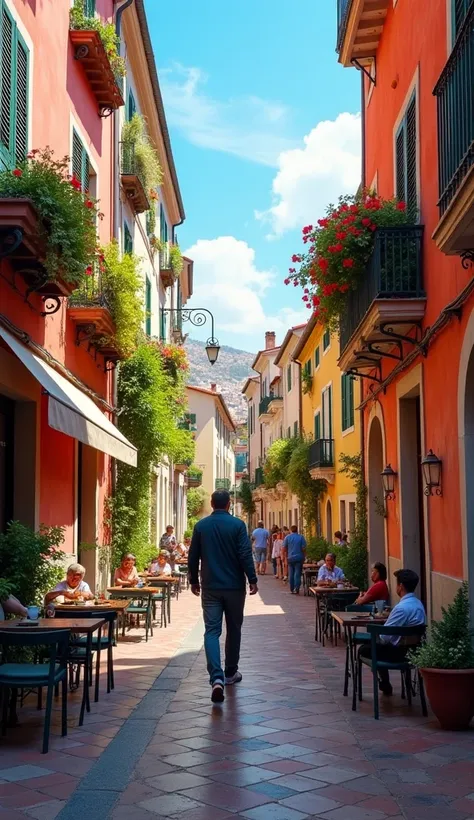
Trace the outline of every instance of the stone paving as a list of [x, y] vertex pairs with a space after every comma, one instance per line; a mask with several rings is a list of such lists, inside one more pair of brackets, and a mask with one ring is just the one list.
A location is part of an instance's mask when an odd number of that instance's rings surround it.
[[[261, 580], [261, 594], [248, 600], [241, 665], [244, 682], [227, 690], [223, 706], [210, 704], [203, 654], [199, 602], [188, 592], [175, 603], [171, 629], [156, 632], [152, 642], [120, 646], [117, 652], [118, 687], [112, 696], [103, 695], [86, 720], [83, 730], [73, 729], [67, 740], [55, 739], [52, 753], [45, 757], [33, 748], [25, 749], [22, 730], [10, 730], [0, 755], [0, 817], [68, 820], [82, 816], [118, 820], [227, 820], [301, 820], [318, 817], [327, 820], [425, 820], [474, 820], [474, 733], [443, 733], [431, 716], [422, 719], [418, 697], [411, 708], [400, 697], [400, 681], [394, 677], [395, 697], [381, 700], [381, 720], [373, 720], [369, 674], [365, 680], [364, 701], [353, 714], [349, 698], [342, 697], [344, 647], [321, 646], [314, 643], [314, 600], [290, 595], [287, 588], [268, 576]], [[37, 729], [35, 744], [39, 749], [40, 733]]]

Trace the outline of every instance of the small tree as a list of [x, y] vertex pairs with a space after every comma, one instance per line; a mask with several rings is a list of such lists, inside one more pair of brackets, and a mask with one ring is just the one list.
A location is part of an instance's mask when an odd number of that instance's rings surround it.
[[51, 527], [41, 526], [39, 532], [35, 532], [17, 521], [13, 521], [8, 524], [6, 533], [0, 535], [0, 564], [3, 576], [7, 579], [10, 590], [26, 606], [35, 604], [42, 605], [45, 594], [52, 589], [65, 575], [64, 562], [66, 555], [60, 548], [64, 539], [64, 529], [60, 527]]
[[431, 638], [410, 654], [411, 661], [419, 668], [456, 669], [474, 669], [474, 652], [470, 627], [470, 611], [468, 585], [465, 581], [458, 590], [454, 599], [447, 609], [442, 608], [442, 619], [438, 622], [432, 622]]
[[356, 492], [356, 514], [355, 529], [351, 536], [351, 542], [349, 547], [338, 547], [337, 552], [337, 563], [343, 569], [346, 576], [355, 585], [362, 589], [367, 585], [368, 579], [367, 525], [367, 490], [364, 480], [361, 452], [354, 456], [344, 454], [340, 455], [341, 466], [339, 472], [346, 475], [354, 484]]

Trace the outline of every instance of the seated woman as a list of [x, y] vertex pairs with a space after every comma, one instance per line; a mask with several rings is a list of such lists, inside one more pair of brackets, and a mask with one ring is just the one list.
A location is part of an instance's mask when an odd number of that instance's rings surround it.
[[139, 578], [135, 563], [136, 560], [133, 554], [129, 553], [123, 557], [120, 566], [115, 570], [114, 577], [114, 583], [116, 586], [127, 587], [133, 587], [138, 584]]
[[58, 583], [54, 589], [45, 595], [45, 605], [47, 606], [50, 602], [55, 601], [59, 603], [71, 601], [83, 601], [92, 600], [94, 596], [91, 591], [89, 585], [84, 581], [85, 569], [82, 565], [76, 563], [70, 565], [67, 570], [66, 579]]
[[164, 576], [171, 577], [172, 573], [172, 569], [168, 561], [169, 553], [166, 551], [161, 551], [158, 557], [159, 575]]
[[366, 593], [361, 593], [355, 602], [355, 604], [362, 605], [372, 603], [376, 601], [388, 601], [390, 596], [386, 581], [387, 577], [387, 570], [384, 564], [379, 562], [373, 564], [371, 575], [371, 579], [373, 584]]
[[13, 614], [18, 617], [27, 617], [28, 611], [15, 596], [9, 595], [5, 600], [1, 601], [0, 606], [0, 620], [5, 620], [5, 613]]

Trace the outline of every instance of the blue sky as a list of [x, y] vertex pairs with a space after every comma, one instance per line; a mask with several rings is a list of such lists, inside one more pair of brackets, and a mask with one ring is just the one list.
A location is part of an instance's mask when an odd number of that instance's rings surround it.
[[[326, 205], [342, 193], [356, 190], [360, 176], [360, 77], [356, 70], [339, 67], [335, 52], [336, 24], [336, 0], [298, 0], [293, 5], [279, 0], [244, 0], [231, 5], [213, 0], [183, 0], [178, 8], [147, 0], [146, 5], [176, 164], [187, 217], [178, 231], [179, 246], [195, 259], [195, 295], [189, 305], [209, 307], [215, 314], [217, 336], [221, 342], [252, 351], [262, 346], [265, 330], [275, 330], [280, 341], [289, 326], [308, 319], [299, 290], [282, 285], [293, 253], [301, 250], [301, 228], [322, 216]], [[205, 339], [204, 332], [191, 334]]]

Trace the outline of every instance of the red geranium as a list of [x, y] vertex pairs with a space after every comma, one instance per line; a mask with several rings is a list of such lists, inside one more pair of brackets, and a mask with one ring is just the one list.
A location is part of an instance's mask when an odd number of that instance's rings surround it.
[[21, 169], [14, 169], [12, 172], [13, 176], [18, 177], [18, 178], [22, 177], [23, 173]]

